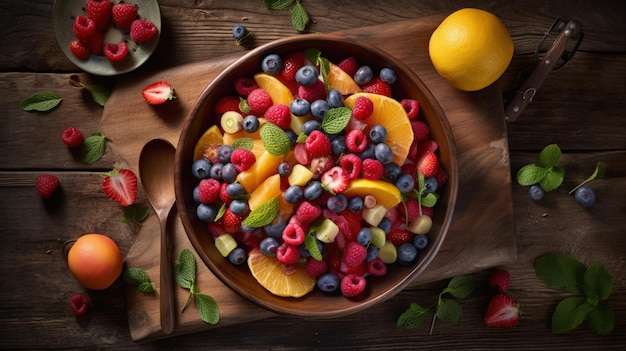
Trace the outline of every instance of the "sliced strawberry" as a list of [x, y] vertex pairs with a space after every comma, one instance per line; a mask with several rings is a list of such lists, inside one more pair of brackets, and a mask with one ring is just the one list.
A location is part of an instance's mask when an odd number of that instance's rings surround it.
[[426, 178], [433, 176], [438, 172], [439, 168], [439, 162], [438, 158], [434, 153], [427, 149], [419, 159], [417, 163], [417, 168], [424, 176]]
[[363, 87], [363, 91], [369, 93], [377, 94], [389, 97], [392, 97], [391, 87], [390, 87], [389, 83], [385, 82], [379, 77], [374, 77], [370, 82], [366, 83]]
[[105, 194], [119, 204], [124, 207], [131, 205], [135, 202], [137, 191], [137, 177], [132, 170], [120, 168], [116, 168], [107, 174], [106, 174], [102, 184], [102, 188]]
[[324, 187], [331, 192], [335, 194], [341, 193], [348, 187], [349, 183], [349, 178], [347, 172], [342, 168], [338, 166], [335, 166], [323, 174], [321, 179]]
[[159, 81], [150, 85], [143, 89], [142, 94], [144, 98], [149, 104], [154, 105], [161, 104], [167, 101], [175, 98], [174, 91], [172, 87], [168, 82], [164, 81]]
[[497, 288], [499, 292], [503, 293], [507, 291], [510, 285], [510, 274], [507, 270], [499, 269], [492, 274], [489, 279], [488, 284], [491, 287]]
[[484, 316], [484, 322], [488, 327], [499, 328], [509, 328], [515, 326], [518, 322], [520, 312], [518, 304], [509, 296], [502, 294], [498, 294], [491, 299]]
[[283, 61], [283, 68], [279, 74], [278, 77], [281, 81], [290, 82], [294, 81], [296, 73], [300, 68], [304, 66], [305, 60], [305, 56], [303, 52], [294, 52], [286, 57]]

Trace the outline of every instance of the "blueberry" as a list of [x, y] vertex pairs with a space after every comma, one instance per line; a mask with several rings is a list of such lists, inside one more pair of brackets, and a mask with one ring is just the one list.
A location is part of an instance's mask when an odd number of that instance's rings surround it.
[[221, 182], [223, 180], [222, 175], [222, 170], [224, 165], [221, 163], [216, 163], [214, 164], [213, 164], [210, 170], [210, 178], [217, 180]]
[[200, 203], [197, 207], [196, 211], [198, 219], [199, 219], [204, 222], [212, 222], [215, 218], [217, 214], [217, 210], [213, 207], [210, 205], [202, 203]]
[[286, 189], [284, 193], [284, 197], [287, 202], [292, 203], [297, 203], [301, 199], [303, 195], [303, 191], [301, 187], [296, 185], [292, 185]]
[[379, 249], [379, 248], [373, 245], [369, 245], [367, 249], [367, 253], [366, 260], [367, 262], [371, 262], [372, 261], [378, 257]]
[[385, 141], [387, 137], [387, 132], [385, 127], [379, 124], [375, 124], [377, 125], [372, 126], [369, 132], [369, 137], [371, 142], [376, 144], [381, 143]]
[[411, 243], [404, 243], [397, 248], [397, 262], [402, 265], [407, 265], [413, 262], [417, 257], [417, 248]]
[[379, 74], [379, 77], [384, 81], [390, 84], [394, 84], [397, 80], [397, 75], [395, 71], [393, 69], [389, 68], [382, 68]]
[[227, 145], [220, 145], [218, 149], [218, 158], [219, 162], [225, 164], [230, 162], [231, 156], [233, 151], [231, 146]]
[[538, 200], [542, 199], [545, 193], [545, 191], [537, 184], [536, 184], [529, 187], [529, 194], [530, 198], [534, 200]]
[[340, 286], [340, 282], [337, 276], [332, 273], [326, 273], [317, 278], [317, 286], [322, 292], [329, 293], [335, 292]]
[[387, 144], [383, 143], [380, 143], [375, 146], [375, 158], [379, 161], [384, 165], [391, 163], [393, 160], [394, 155], [392, 150], [391, 149]]
[[357, 71], [354, 76], [354, 81], [359, 85], [363, 85], [369, 82], [373, 77], [373, 72], [370, 66], [361, 66]]
[[389, 233], [391, 229], [392, 223], [390, 219], [386, 217], [384, 217], [378, 225], [378, 228], [382, 229], [385, 233], [386, 234], [388, 234]]
[[280, 245], [278, 241], [275, 237], [269, 236], [267, 236], [260, 241], [259, 248], [262, 253], [267, 256], [274, 257], [276, 256], [276, 252], [278, 248]]
[[427, 193], [433, 193], [437, 191], [438, 186], [438, 182], [436, 178], [434, 177], [429, 177], [424, 179], [424, 184], [425, 188], [424, 192]]
[[194, 161], [192, 165], [192, 172], [195, 177], [199, 179], [205, 179], [210, 177], [210, 175], [211, 163], [208, 161], [204, 159], [199, 159], [195, 161]]
[[347, 208], [348, 202], [347, 197], [343, 194], [337, 194], [329, 197], [326, 204], [328, 209], [333, 212], [338, 213], [342, 211]]
[[199, 197], [199, 186], [195, 186], [193, 190], [193, 199], [196, 204], [200, 204], [201, 202], [200, 198]]
[[361, 245], [363, 246], [367, 246], [371, 242], [372, 236], [371, 230], [368, 228], [364, 227], [359, 230], [356, 237], [356, 241]]
[[247, 255], [246, 251], [242, 248], [238, 247], [229, 253], [228, 258], [230, 262], [234, 265], [240, 265], [247, 261]]
[[345, 151], [347, 147], [346, 143], [345, 138], [344, 136], [338, 136], [331, 141], [331, 147], [333, 156], [334, 155], [341, 155]]
[[318, 198], [322, 193], [323, 190], [322, 185], [320, 181], [314, 181], [316, 180], [309, 182], [304, 189], [303, 194], [304, 198], [308, 200], [314, 200]]
[[237, 197], [241, 196], [245, 194], [245, 188], [239, 183], [231, 183], [226, 186], [226, 192], [229, 196], [234, 198]]
[[358, 154], [359, 158], [361, 158], [361, 160], [366, 160], [364, 159], [370, 158], [374, 159], [375, 157], [375, 144], [374, 144], [371, 143], [366, 146], [365, 150]]
[[283, 161], [278, 165], [277, 170], [278, 174], [282, 177], [286, 177], [290, 175], [292, 170], [291, 164], [290, 163], [286, 161]]
[[303, 86], [310, 86], [314, 84], [318, 79], [319, 72], [314, 66], [310, 65], [305, 65], [296, 72], [295, 79], [297, 83]]
[[229, 208], [233, 214], [235, 214], [241, 216], [245, 215], [249, 210], [248, 204], [246, 200], [235, 199], [230, 203]]
[[402, 172], [401, 168], [397, 163], [393, 162], [388, 164], [384, 165], [384, 170], [383, 177], [390, 181], [394, 181], [399, 177]]
[[590, 206], [594, 204], [596, 200], [596, 196], [595, 192], [591, 187], [584, 185], [577, 189], [574, 194], [576, 202], [585, 207], [586, 207]]
[[295, 98], [290, 104], [290, 112], [294, 115], [298, 117], [304, 116], [308, 114], [310, 111], [310, 106], [311, 108], [309, 101], [302, 98]]
[[328, 92], [326, 100], [331, 108], [341, 107], [344, 106], [343, 100], [343, 96], [340, 91], [339, 91], [335, 89], [332, 89]]
[[415, 186], [415, 182], [413, 178], [410, 174], [404, 173], [403, 173], [396, 179], [395, 184], [401, 193], [407, 193], [413, 190], [414, 186]]
[[353, 196], [355, 197], [350, 198], [348, 202], [348, 208], [349, 210], [354, 212], [358, 212], [362, 210], [364, 206], [364, 200], [362, 197], [358, 196]]
[[282, 60], [280, 56], [276, 54], [270, 54], [264, 58], [261, 64], [261, 67], [264, 72], [269, 74], [273, 74], [277, 73], [282, 69], [283, 65], [283, 64]]
[[233, 38], [238, 41], [242, 39], [248, 34], [248, 30], [247, 29], [244, 25], [240, 24], [237, 24], [233, 27], [232, 32]]
[[311, 105], [311, 115], [319, 119], [322, 119], [327, 112], [331, 108], [326, 100], [315, 100]]
[[295, 133], [295, 132], [290, 129], [288, 130], [286, 130], [285, 133], [289, 139], [292, 147], [296, 145], [297, 141], [297, 136]]
[[428, 246], [429, 242], [429, 238], [427, 235], [423, 234], [417, 234], [413, 239], [413, 245], [419, 250], [423, 250]]
[[223, 166], [222, 171], [222, 180], [228, 183], [234, 183], [237, 177], [238, 173], [233, 163], [228, 163]]
[[320, 122], [316, 120], [310, 120], [305, 122], [302, 126], [302, 133], [306, 135], [310, 135], [314, 130], [320, 130], [321, 132], [322, 128]]
[[286, 220], [281, 216], [277, 216], [272, 223], [269, 224], [264, 227], [264, 229], [267, 235], [276, 238], [281, 238], [282, 236], [283, 231], [285, 228], [287, 224]]
[[249, 115], [244, 118], [243, 123], [243, 129], [248, 133], [253, 133], [257, 131], [259, 129], [260, 123], [257, 117], [253, 115]]

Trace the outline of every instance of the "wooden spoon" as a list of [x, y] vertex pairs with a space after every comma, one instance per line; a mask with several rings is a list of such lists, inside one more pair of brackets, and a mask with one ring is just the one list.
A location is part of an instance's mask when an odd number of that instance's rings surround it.
[[175, 202], [174, 173], [175, 148], [167, 141], [160, 139], [153, 139], [143, 146], [139, 160], [139, 169], [141, 182], [151, 205], [159, 218], [161, 231], [160, 270], [160, 312], [161, 328], [165, 334], [171, 334], [174, 328], [175, 320], [175, 304], [173, 290], [173, 284], [170, 254], [171, 248], [167, 225], [169, 214]]

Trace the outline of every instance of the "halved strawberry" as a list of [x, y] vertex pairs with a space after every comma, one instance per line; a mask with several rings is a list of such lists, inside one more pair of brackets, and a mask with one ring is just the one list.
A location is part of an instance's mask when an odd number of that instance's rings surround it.
[[329, 170], [324, 173], [321, 178], [323, 186], [330, 192], [335, 194], [339, 194], [343, 192], [347, 188], [349, 184], [349, 178], [347, 173], [342, 167], [336, 166]]
[[154, 105], [161, 104], [167, 101], [175, 98], [174, 91], [172, 87], [168, 82], [164, 81], [158, 81], [150, 85], [143, 89], [142, 94], [144, 98], [149, 104]]
[[135, 202], [137, 191], [137, 177], [132, 170], [121, 168], [116, 168], [106, 174], [102, 186], [104, 193], [119, 204], [124, 207], [131, 205]]
[[518, 322], [520, 313], [519, 306], [511, 297], [503, 294], [497, 294], [490, 301], [484, 317], [484, 322], [488, 327], [499, 328], [509, 328], [515, 326]]
[[385, 82], [379, 77], [375, 77], [363, 86], [363, 91], [369, 93], [377, 94], [389, 97], [392, 97], [391, 87], [390, 87], [389, 83]]
[[417, 168], [424, 176], [426, 178], [430, 177], [435, 175], [439, 169], [439, 161], [437, 156], [430, 150], [426, 150], [419, 159], [417, 163]]

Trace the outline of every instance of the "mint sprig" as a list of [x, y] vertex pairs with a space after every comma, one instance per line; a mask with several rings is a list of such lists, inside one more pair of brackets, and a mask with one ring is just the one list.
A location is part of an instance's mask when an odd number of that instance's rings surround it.
[[552, 316], [551, 329], [553, 333], [564, 333], [574, 329], [584, 322], [592, 331], [600, 335], [606, 335], [611, 333], [614, 327], [615, 321], [614, 312], [601, 303], [609, 298], [613, 287], [612, 278], [601, 263], [597, 263], [589, 267], [572, 257], [561, 253], [548, 253], [537, 258], [534, 263], [535, 274], [548, 286], [553, 289], [563, 290], [577, 295], [567, 297], [560, 301], [556, 307]]
[[585, 184], [593, 180], [603, 177], [605, 173], [606, 169], [606, 165], [601, 161], [600, 160], [597, 164], [595, 169], [591, 176], [579, 184], [568, 193], [568, 194], [572, 194], [574, 192], [579, 188]]
[[422, 324], [423, 320], [428, 313], [434, 309], [434, 314], [428, 334], [432, 334], [436, 320], [438, 319], [447, 323], [458, 323], [462, 313], [462, 308], [458, 302], [446, 297], [446, 293], [457, 299], [462, 299], [470, 295], [473, 291], [475, 287], [475, 282], [464, 276], [460, 276], [451, 279], [446, 288], [444, 288], [438, 296], [437, 302], [426, 307], [424, 307], [416, 303], [411, 303], [408, 309], [403, 312], [397, 320], [396, 327], [400, 329], [407, 329], [414, 328]]
[[296, 4], [291, 11], [291, 19], [293, 28], [300, 32], [304, 31], [310, 20], [309, 16], [306, 10], [299, 0], [264, 0], [265, 7], [271, 10], [281, 10], [285, 9], [290, 6], [295, 2]]
[[198, 309], [200, 318], [205, 322], [211, 324], [216, 324], [219, 320], [219, 307], [213, 298], [209, 295], [201, 294], [197, 286], [196, 275], [196, 260], [190, 249], [183, 249], [180, 253], [178, 261], [175, 265], [175, 278], [179, 286], [185, 289], [189, 289], [189, 295], [181, 313], [184, 313], [193, 299]]
[[330, 61], [327, 59], [321, 56], [321, 51], [314, 48], [306, 49], [304, 53], [307, 59], [315, 65], [319, 67], [319, 70], [327, 90], [331, 89], [330, 88], [330, 84], [328, 80], [328, 75], [330, 71]]
[[290, 151], [291, 145], [291, 141], [287, 135], [284, 130], [272, 123], [266, 121], [260, 129], [260, 137], [266, 150], [271, 154], [275, 156], [279, 156], [286, 155]]
[[147, 272], [139, 268], [128, 268], [123, 271], [122, 277], [124, 281], [131, 286], [135, 287], [139, 291], [143, 293], [149, 293], [156, 292], [156, 288], [154, 282], [152, 282]]
[[557, 144], [550, 144], [543, 149], [539, 156], [540, 165], [533, 164], [529, 164], [521, 168], [516, 175], [517, 180], [520, 185], [525, 186], [533, 185], [538, 183], [544, 191], [548, 192], [557, 189], [563, 181], [564, 177], [564, 169], [556, 165], [561, 157], [561, 151]]

